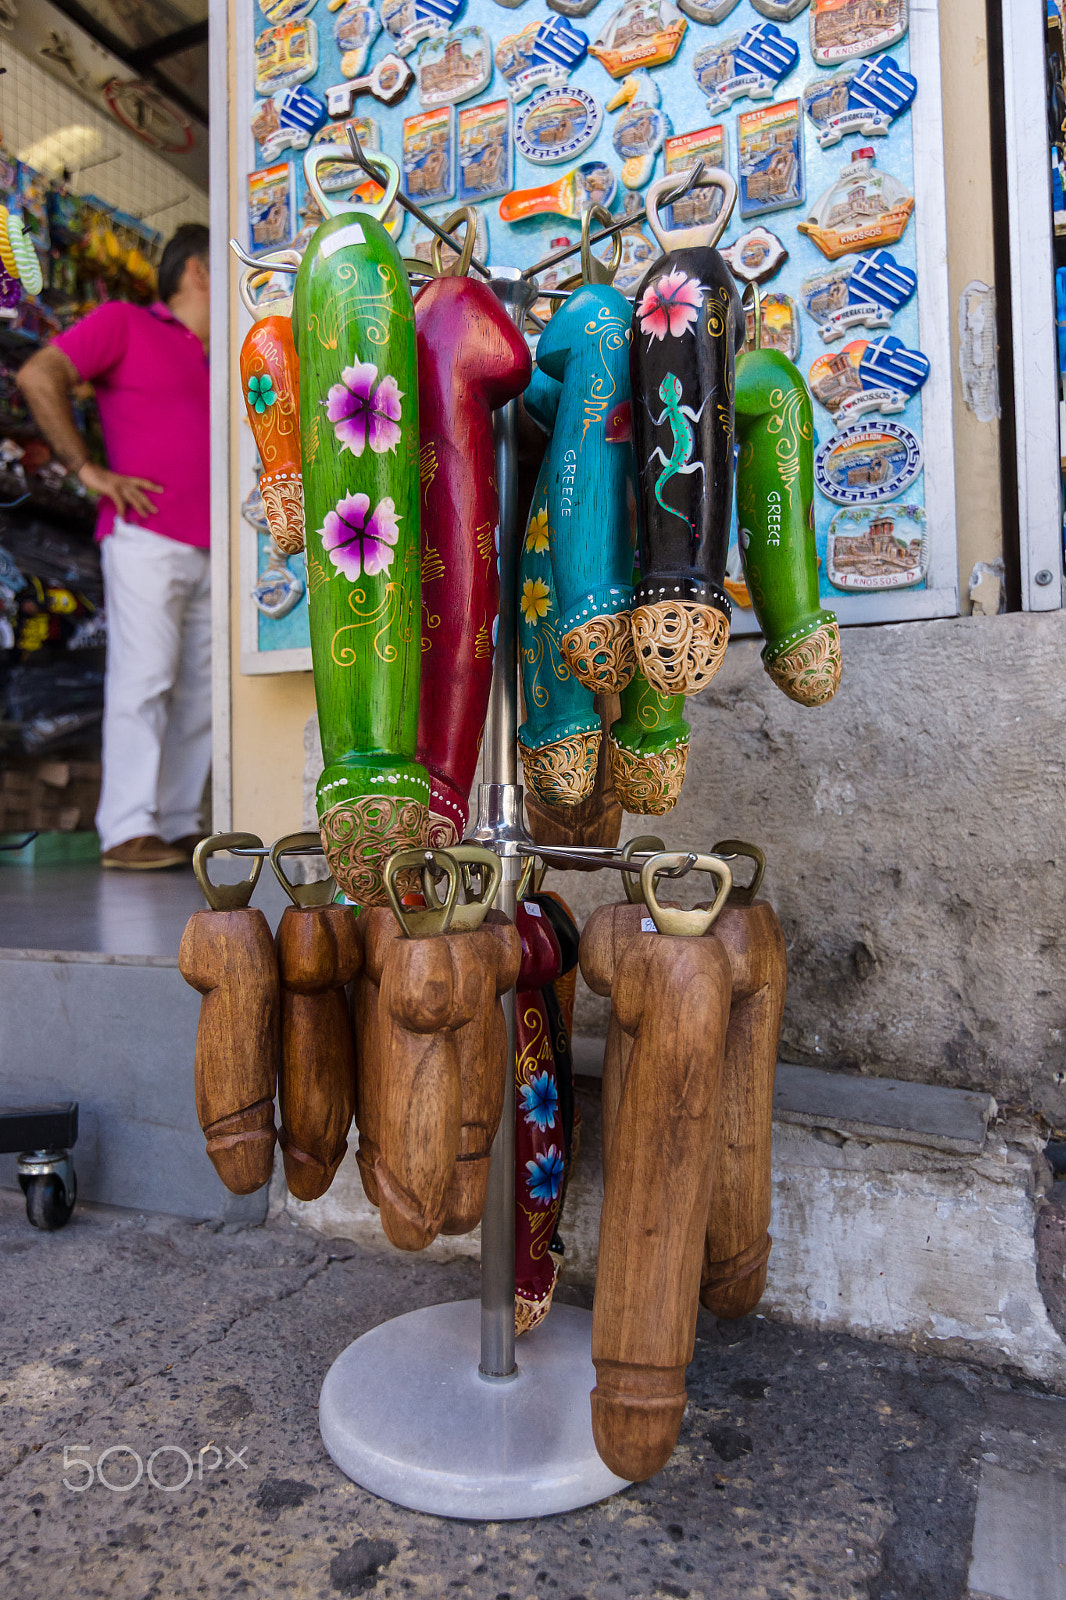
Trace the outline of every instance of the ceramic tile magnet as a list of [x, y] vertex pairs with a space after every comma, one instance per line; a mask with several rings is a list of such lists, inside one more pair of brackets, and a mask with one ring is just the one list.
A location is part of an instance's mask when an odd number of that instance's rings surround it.
[[867, 413], [900, 414], [913, 394], [919, 390], [927, 379], [930, 368], [929, 362], [922, 352], [908, 349], [897, 337], [886, 335], [876, 341], [854, 340], [839, 350], [822, 355], [810, 366], [809, 383], [812, 394], [832, 413], [838, 429], [846, 427]]
[[864, 592], [912, 587], [924, 581], [927, 574], [927, 544], [925, 507], [915, 503], [896, 502], [874, 508], [846, 508], [835, 512], [827, 534], [826, 566], [829, 582], [836, 588], [846, 592]]
[[443, 36], [458, 18], [465, 4], [465, 0], [383, 0], [381, 11], [383, 23], [393, 42], [393, 47], [400, 56], [407, 57], [422, 41]]
[[908, 25], [908, 0], [812, 0], [809, 25], [811, 54], [818, 65], [830, 66], [844, 60], [872, 55], [888, 49], [905, 35]]
[[315, 23], [309, 19], [288, 22], [263, 31], [255, 39], [255, 85], [257, 95], [266, 96], [307, 81], [315, 75], [318, 65], [318, 43]]
[[779, 83], [794, 69], [799, 59], [799, 49], [793, 40], [784, 36], [775, 24], [763, 21], [740, 35], [736, 35], [698, 50], [692, 61], [692, 70], [698, 86], [707, 98], [708, 109], [712, 114], [722, 112], [740, 98], [770, 99]]
[[805, 186], [800, 104], [798, 99], [739, 114], [738, 120], [738, 157], [740, 184], [740, 215], [746, 218], [802, 204], [805, 199]]
[[282, 162], [254, 172], [248, 176], [248, 196], [250, 247], [253, 254], [287, 245], [295, 231], [294, 169], [288, 162]]
[[259, 8], [268, 22], [277, 25], [291, 21], [298, 21], [308, 16], [316, 3], [316, 0], [259, 0]]
[[340, 70], [345, 78], [360, 77], [365, 71], [372, 46], [382, 26], [377, 10], [363, 0], [344, 0], [334, 19], [334, 37], [341, 53]]
[[687, 20], [669, 0], [625, 0], [624, 4], [612, 15], [601, 30], [589, 53], [599, 60], [612, 77], [620, 78], [639, 68], [648, 68], [669, 63], [676, 55], [688, 26]]
[[811, 0], [751, 0], [754, 9], [763, 16], [773, 21], [782, 22], [790, 21], [800, 14], [809, 4]]
[[758, 226], [741, 235], [730, 245], [719, 251], [734, 276], [744, 282], [764, 283], [772, 278], [788, 259], [788, 251], [779, 238], [767, 229]]
[[488, 34], [480, 26], [468, 26], [425, 41], [420, 48], [416, 64], [419, 100], [426, 108], [468, 100], [482, 91], [491, 79], [493, 67], [492, 46]]
[[585, 89], [569, 86], [544, 89], [531, 99], [515, 116], [514, 141], [519, 152], [528, 160], [538, 165], [574, 159], [594, 141], [602, 123], [602, 111], [598, 102]]
[[[724, 124], [716, 125], [667, 138], [664, 145], [664, 163], [666, 173], [686, 172], [701, 158], [708, 167], [726, 168], [727, 164], [727, 139]], [[700, 187], [693, 189], [662, 213], [670, 230], [709, 225], [719, 215], [725, 194], [719, 187]]]
[[618, 92], [606, 105], [608, 112], [624, 108], [613, 129], [612, 140], [613, 146], [621, 161], [621, 175], [623, 183], [629, 189], [641, 189], [651, 178], [657, 154], [672, 129], [669, 119], [660, 108], [662, 95], [647, 70], [630, 73], [624, 80]]
[[588, 36], [561, 17], [552, 17], [540, 22], [530, 23], [520, 34], [504, 36], [495, 47], [495, 63], [508, 84], [512, 100], [517, 104], [538, 88], [560, 87], [566, 84], [570, 75], [585, 59], [589, 50]]
[[514, 186], [514, 152], [510, 124], [511, 102], [506, 98], [461, 109], [458, 116], [459, 203], [472, 203], [506, 194]]
[[350, 117], [356, 98], [368, 94], [390, 107], [402, 100], [415, 79], [415, 72], [408, 63], [395, 53], [388, 53], [365, 76], [325, 88], [325, 95], [330, 117]]
[[[760, 348], [780, 350], [792, 363], [798, 359], [800, 348], [800, 321], [795, 303], [790, 295], [782, 293], [766, 293], [760, 296], [761, 317]], [[755, 348], [754, 308], [746, 310], [746, 348]]]
[[806, 88], [802, 97], [806, 113], [817, 128], [819, 145], [825, 149], [854, 133], [864, 136], [887, 135], [893, 119], [910, 107], [917, 91], [917, 80], [912, 74], [902, 71], [890, 56], [882, 55], [860, 66], [849, 66], [828, 78], [820, 78]]
[[861, 147], [854, 151], [851, 162], [841, 169], [838, 179], [820, 196], [808, 218], [797, 225], [798, 231], [811, 239], [829, 260], [876, 245], [893, 243], [899, 240], [906, 228], [914, 207], [914, 198], [892, 174], [875, 171], [873, 147]]
[[807, 278], [801, 285], [801, 297], [808, 314], [820, 325], [819, 332], [824, 342], [831, 343], [856, 327], [883, 328], [889, 326], [893, 314], [910, 300], [917, 288], [917, 276], [908, 268], [900, 266], [889, 251], [881, 250], [852, 261], [842, 261], [828, 272]]
[[678, 0], [679, 7], [691, 19], [707, 25], [716, 25], [722, 22], [736, 7], [738, 0]]
[[[582, 17], [588, 15], [600, 1], [598, 0], [546, 0], [550, 9], [564, 16], [573, 17]], [[523, 0], [497, 0], [497, 3], [512, 6], [523, 3]]]
[[826, 498], [844, 505], [867, 505], [893, 499], [911, 485], [922, 470], [923, 456], [919, 439], [902, 424], [889, 420], [857, 422], [835, 434], [816, 451], [814, 466], [816, 486]]
[[402, 188], [406, 195], [424, 205], [451, 199], [455, 193], [455, 114], [452, 106], [443, 106], [403, 120]]

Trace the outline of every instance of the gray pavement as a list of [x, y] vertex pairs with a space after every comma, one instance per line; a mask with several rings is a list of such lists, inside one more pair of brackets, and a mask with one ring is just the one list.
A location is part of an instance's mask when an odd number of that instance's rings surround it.
[[368, 1495], [337, 1473], [319, 1443], [316, 1412], [319, 1384], [332, 1359], [355, 1335], [403, 1310], [477, 1294], [477, 1268], [364, 1250], [285, 1225], [238, 1229], [80, 1206], [67, 1230], [46, 1236], [29, 1229], [19, 1197], [0, 1193], [0, 1593], [8, 1600], [109, 1596], [119, 1600], [456, 1596], [481, 1600], [658, 1596], [702, 1600], [963, 1600], [977, 1577], [1003, 1600], [1064, 1600], [1062, 1533], [1066, 1476], [1066, 1401], [987, 1373], [837, 1336], [819, 1336], [752, 1318], [732, 1326], [701, 1318], [680, 1447], [663, 1474], [596, 1507], [538, 1522], [459, 1524], [399, 1510]]

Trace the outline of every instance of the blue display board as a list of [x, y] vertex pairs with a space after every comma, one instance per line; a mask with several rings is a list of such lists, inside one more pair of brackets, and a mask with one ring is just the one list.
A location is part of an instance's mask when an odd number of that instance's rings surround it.
[[[303, 150], [278, 146], [327, 109], [348, 99], [365, 141], [402, 162], [406, 190], [440, 220], [466, 200], [479, 211], [479, 250], [492, 265], [527, 267], [561, 241], [578, 242], [581, 222], [560, 211], [603, 196], [617, 216], [636, 206], [651, 179], [703, 159], [729, 168], [741, 197], [721, 243], [739, 279], [762, 276], [763, 342], [776, 343], [795, 359], [814, 393], [818, 457], [815, 517], [823, 600], [844, 623], [956, 611], [949, 365], [936, 23], [917, 12], [908, 30], [906, 0], [816, 0], [789, 18], [795, 0], [685, 0], [681, 11], [665, 0], [554, 0], [527, 0], [513, 7], [485, 0], [386, 0], [377, 8], [352, 0], [331, 11], [324, 0], [261, 0], [245, 10], [247, 37], [238, 43], [242, 130], [253, 251], [307, 240], [316, 220], [303, 175]], [[280, 621], [258, 618], [257, 649], [290, 649], [308, 634], [303, 605]], [[659, 248], [637, 225], [626, 237], [620, 287], [631, 295]], [[729, 572], [735, 632], [756, 631], [734, 547]], [[403, 255], [428, 257], [429, 235], [397, 208], [394, 228]], [[389, 106], [368, 92], [344, 93], [376, 73], [380, 90], [411, 78], [403, 98]], [[709, 192], [676, 207], [675, 226], [698, 220], [715, 199]], [[345, 115], [326, 118], [316, 138], [342, 137]], [[545, 189], [555, 191], [557, 211], [543, 212]], [[930, 502], [929, 471], [940, 480]], [[925, 416], [938, 419], [931, 441]]]

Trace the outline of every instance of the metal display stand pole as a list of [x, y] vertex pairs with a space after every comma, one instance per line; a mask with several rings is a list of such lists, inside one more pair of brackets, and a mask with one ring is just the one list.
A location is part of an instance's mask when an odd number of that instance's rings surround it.
[[[593, 1442], [589, 1396], [596, 1381], [591, 1355], [591, 1314], [557, 1303], [542, 1324], [523, 1337], [515, 1360], [514, 1313], [514, 1184], [516, 997], [514, 988], [503, 999], [509, 1045], [504, 1110], [493, 1148], [482, 1232], [481, 1301], [454, 1302], [411, 1312], [371, 1330], [341, 1352], [326, 1376], [320, 1396], [320, 1426], [325, 1447], [338, 1467], [363, 1488], [406, 1508], [457, 1518], [504, 1520], [553, 1514], [595, 1503], [627, 1485], [602, 1464]], [[517, 584], [520, 538], [517, 515], [517, 401], [496, 413], [496, 458], [500, 508], [501, 598], [493, 684], [484, 742], [486, 766], [493, 779], [479, 786], [478, 818], [470, 838], [498, 851], [504, 871], [497, 904], [512, 919], [516, 912], [518, 883], [532, 844], [522, 823], [522, 791], [517, 782]], [[536, 282], [516, 271], [494, 275], [491, 286], [520, 327], [536, 294]], [[473, 1360], [480, 1335], [480, 1366]]]

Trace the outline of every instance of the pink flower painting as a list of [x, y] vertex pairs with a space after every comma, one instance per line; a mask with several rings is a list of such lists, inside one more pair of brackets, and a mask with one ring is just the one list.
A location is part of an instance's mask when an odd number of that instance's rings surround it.
[[644, 292], [637, 310], [641, 332], [653, 339], [664, 339], [668, 336], [679, 336], [687, 331], [695, 324], [702, 304], [703, 286], [699, 281], [678, 269], [663, 275]]
[[366, 494], [357, 493], [346, 496], [326, 517], [320, 533], [324, 547], [332, 564], [344, 577], [354, 582], [362, 575], [375, 576], [388, 571], [394, 558], [399, 520], [392, 497], [383, 498], [369, 517], [370, 500]]
[[379, 454], [396, 448], [401, 436], [400, 422], [402, 393], [393, 377], [385, 376], [378, 381], [377, 367], [372, 363], [359, 363], [343, 369], [340, 383], [330, 386], [327, 398], [327, 417], [334, 427], [336, 437], [340, 445], [360, 457], [368, 441], [372, 451]]

